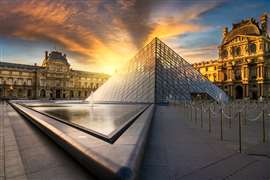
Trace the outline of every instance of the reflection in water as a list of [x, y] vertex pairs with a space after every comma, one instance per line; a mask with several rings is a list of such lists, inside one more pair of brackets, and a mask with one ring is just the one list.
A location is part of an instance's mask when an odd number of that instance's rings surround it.
[[134, 115], [144, 108], [146, 105], [134, 104], [130, 105], [124, 104], [126, 105], [114, 104], [95, 104], [94, 106], [87, 104], [65, 104], [65, 106], [52, 106], [54, 107], [46, 106], [32, 106], [32, 108], [36, 110], [66, 121], [71, 122], [78, 125], [98, 132], [105, 135], [108, 135], [117, 129], [127, 121]]

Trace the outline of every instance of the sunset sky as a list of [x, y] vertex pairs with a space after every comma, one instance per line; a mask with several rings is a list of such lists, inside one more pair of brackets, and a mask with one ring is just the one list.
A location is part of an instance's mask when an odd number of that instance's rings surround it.
[[253, 17], [257, 18], [265, 12], [270, 12], [270, 0], [168, 0], [56, 0], [0, 0], [0, 61], [29, 64], [41, 63], [44, 57], [44, 51], [56, 49], [67, 54], [70, 63], [73, 69], [100, 72], [111, 73], [118, 67], [133, 56], [137, 50], [148, 42], [154, 37], [158, 37], [171, 47], [183, 57], [190, 62], [195, 62], [217, 58], [217, 47], [221, 40], [222, 29], [225, 26], [231, 27], [231, 24], [246, 18]]

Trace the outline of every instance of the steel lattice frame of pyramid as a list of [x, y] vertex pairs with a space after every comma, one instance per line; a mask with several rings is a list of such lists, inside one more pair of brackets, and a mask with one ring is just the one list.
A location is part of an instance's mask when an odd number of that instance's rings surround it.
[[113, 102], [116, 103], [164, 103], [182, 101], [187, 101], [192, 99], [191, 93], [205, 93], [217, 101], [227, 101], [228, 99], [227, 95], [219, 88], [213, 84], [196, 70], [186, 61], [182, 57], [176, 53], [158, 38], [155, 38], [143, 48], [124, 66], [120, 69], [105, 83], [99, 88], [89, 97], [85, 100], [94, 102], [105, 103]]

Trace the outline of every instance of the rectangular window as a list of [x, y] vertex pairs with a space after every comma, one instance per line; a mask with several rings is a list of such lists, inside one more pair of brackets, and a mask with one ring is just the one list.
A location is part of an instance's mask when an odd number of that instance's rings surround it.
[[8, 83], [6, 84], [11, 85], [12, 85], [13, 80], [14, 79], [10, 78], [8, 79]]
[[19, 72], [15, 71], [11, 73], [13, 74], [11, 75], [19, 75]]
[[30, 79], [27, 80], [27, 85], [31, 86], [32, 84], [32, 80]]
[[252, 79], [256, 79], [257, 75], [256, 77], [256, 67], [254, 66], [250, 68], [250, 78]]
[[239, 69], [235, 70], [235, 80], [241, 80], [241, 71], [242, 70]]
[[20, 77], [18, 80], [18, 85], [22, 85], [23, 83], [22, 79]]
[[11, 72], [7, 71], [2, 71], [2, 74], [5, 74], [7, 75]]

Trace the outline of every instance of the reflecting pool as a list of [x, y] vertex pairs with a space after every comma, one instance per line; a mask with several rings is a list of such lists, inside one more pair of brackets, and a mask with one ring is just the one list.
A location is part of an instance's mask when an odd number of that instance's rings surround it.
[[35, 110], [40, 112], [56, 118], [76, 125], [81, 127], [86, 128], [104, 135], [109, 136], [122, 126], [134, 116], [139, 113], [145, 109], [147, 105], [143, 104], [97, 104], [93, 105], [87, 104], [53, 104], [47, 103], [45, 104], [33, 103], [31, 104], [24, 104], [27, 106]]

